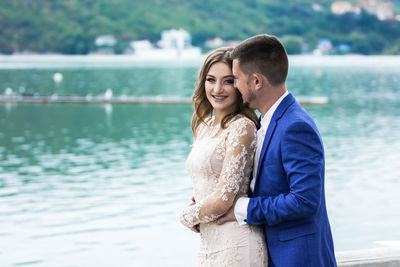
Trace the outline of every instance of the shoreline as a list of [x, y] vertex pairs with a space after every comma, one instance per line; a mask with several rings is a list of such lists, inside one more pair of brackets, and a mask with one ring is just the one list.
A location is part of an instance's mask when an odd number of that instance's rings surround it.
[[[48, 96], [28, 96], [12, 95], [6, 96], [0, 95], [0, 103], [38, 103], [43, 104], [52, 103], [67, 104], [71, 103], [88, 104], [180, 104], [191, 105], [192, 101], [191, 97], [163, 96], [127, 96], [125, 95], [117, 97], [107, 97], [106, 95], [94, 96], [89, 95], [87, 96], [60, 96], [56, 95]], [[297, 99], [301, 105], [323, 105], [328, 104], [329, 100], [327, 97], [319, 96], [298, 96]]]
[[[199, 56], [190, 56], [172, 57], [167, 54], [163, 56], [140, 56], [128, 54], [129, 55], [72, 55], [50, 54], [32, 54], [22, 55], [0, 55], [0, 69], [37, 68], [58, 68], [81, 67], [132, 67], [155, 66], [159, 67], [184, 66], [189, 66], [198, 67], [206, 57], [205, 53]], [[325, 66], [347, 66], [370, 67], [391, 67], [400, 66], [400, 55], [357, 55], [289, 55], [289, 62], [291, 66], [314, 66], [318, 67]]]

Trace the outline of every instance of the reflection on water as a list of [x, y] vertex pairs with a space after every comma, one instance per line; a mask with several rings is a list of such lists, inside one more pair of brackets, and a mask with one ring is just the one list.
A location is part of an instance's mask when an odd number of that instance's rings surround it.
[[191, 115], [191, 108], [187, 106], [113, 106], [111, 110], [102, 105], [16, 105], [6, 112], [1, 105], [1, 151], [0, 165], [2, 176], [0, 187], [1, 208], [0, 213], [0, 235], [5, 241], [0, 250], [7, 263], [39, 262], [52, 265], [60, 261], [68, 265], [82, 266], [84, 262], [98, 266], [99, 255], [106, 255], [100, 263], [109, 266], [113, 262], [127, 264], [145, 261], [143, 244], [149, 236], [141, 236], [147, 231], [157, 242], [160, 229], [175, 227], [178, 209], [186, 201], [184, 193], [190, 190], [190, 183], [185, 174], [184, 162], [191, 140], [191, 133], [187, 125]]
[[400, 239], [399, 223], [400, 213], [397, 206], [400, 200], [398, 193], [400, 189], [400, 172], [396, 166], [400, 159], [400, 92], [398, 86], [400, 79], [398, 70], [385, 69], [380, 71], [361, 69], [346, 69], [342, 71], [336, 69], [330, 70], [327, 82], [331, 89], [330, 97], [331, 103], [322, 109], [313, 108], [310, 112], [315, 116], [325, 143], [327, 183], [327, 199], [329, 207], [330, 217], [335, 236], [336, 249], [355, 249], [373, 247], [374, 241]]
[[[137, 67], [117, 69], [108, 68], [88, 69], [84, 68], [60, 69], [24, 69], [18, 70], [8, 69], [0, 69], [0, 80], [2, 81], [0, 92], [2, 95], [6, 87], [10, 88], [17, 94], [49, 96], [56, 94], [60, 96], [84, 96], [88, 95], [95, 96], [104, 94], [107, 89], [112, 89], [114, 96], [128, 95], [133, 96], [162, 95], [187, 96], [191, 96], [195, 80], [197, 76], [197, 67], [181, 67], [161, 68], [151, 67]], [[55, 82], [53, 78], [55, 73], [61, 73], [64, 79], [60, 82]]]
[[[0, 266], [193, 266], [199, 238], [178, 223], [179, 211], [191, 197], [191, 184], [185, 170], [185, 159], [189, 151], [192, 138], [190, 129], [191, 107], [183, 105], [158, 105], [0, 104], [0, 239]], [[337, 250], [355, 249], [372, 247], [377, 240], [400, 239], [398, 204], [400, 200], [400, 172], [396, 167], [400, 159], [400, 72], [390, 68], [378, 70], [359, 68], [318, 67], [314, 66], [302, 67], [295, 66], [290, 71], [288, 86], [295, 95], [316, 95], [329, 96], [329, 105], [307, 107], [319, 127], [325, 144], [327, 204]], [[103, 93], [106, 88], [113, 88], [115, 95], [167, 95], [190, 96], [196, 75], [197, 68], [195, 68], [76, 69], [62, 70], [64, 79], [58, 86], [53, 83], [52, 74], [59, 70], [46, 69], [30, 70], [0, 70], [0, 92], [9, 87], [14, 89], [24, 85], [25, 90], [50, 95], [55, 93], [83, 95]]]

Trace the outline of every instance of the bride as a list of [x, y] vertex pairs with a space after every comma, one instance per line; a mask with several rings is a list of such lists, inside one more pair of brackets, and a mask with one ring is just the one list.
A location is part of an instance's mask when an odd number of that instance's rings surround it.
[[186, 226], [196, 232], [200, 232], [201, 244], [198, 259], [198, 266], [226, 266], [233, 267], [256, 266], [266, 266], [268, 259], [262, 228], [252, 225], [240, 225], [236, 222], [231, 222], [220, 225], [216, 225], [216, 220], [226, 212], [233, 204], [236, 198], [247, 195], [250, 174], [252, 169], [254, 152], [256, 147], [256, 128], [257, 118], [253, 110], [243, 104], [241, 95], [234, 87], [234, 78], [231, 71], [232, 61], [229, 56], [231, 48], [219, 48], [209, 54], [199, 72], [199, 77], [193, 97], [194, 113], [192, 119], [192, 129], [194, 136], [194, 142], [186, 164], [194, 185], [194, 196], [191, 203], [181, 212], [180, 221]]

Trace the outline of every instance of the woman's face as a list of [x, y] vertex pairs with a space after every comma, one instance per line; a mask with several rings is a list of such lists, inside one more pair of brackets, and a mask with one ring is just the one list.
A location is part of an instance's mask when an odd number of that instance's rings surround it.
[[238, 97], [236, 90], [233, 85], [234, 81], [231, 69], [226, 63], [221, 62], [217, 62], [212, 65], [208, 72], [206, 76], [205, 87], [206, 95], [208, 100], [211, 104], [214, 110], [216, 115], [223, 116], [235, 110], [237, 105]]

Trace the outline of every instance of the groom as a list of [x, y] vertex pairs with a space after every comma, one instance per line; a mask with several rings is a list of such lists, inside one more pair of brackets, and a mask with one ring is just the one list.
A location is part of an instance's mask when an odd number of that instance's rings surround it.
[[313, 267], [336, 266], [332, 236], [325, 203], [324, 182], [324, 154], [322, 141], [314, 121], [287, 90], [285, 83], [288, 70], [288, 59], [284, 47], [276, 37], [267, 35], [257, 35], [242, 42], [232, 51], [234, 83], [235, 87], [241, 92], [244, 101], [251, 107], [259, 110], [261, 114], [261, 126], [257, 133], [257, 146], [254, 163], [253, 177], [250, 186], [253, 195], [249, 198], [239, 198], [234, 206], [222, 217], [218, 220], [218, 224], [236, 220], [241, 224], [263, 225], [269, 256], [269, 267], [279, 266], [286, 267]]

